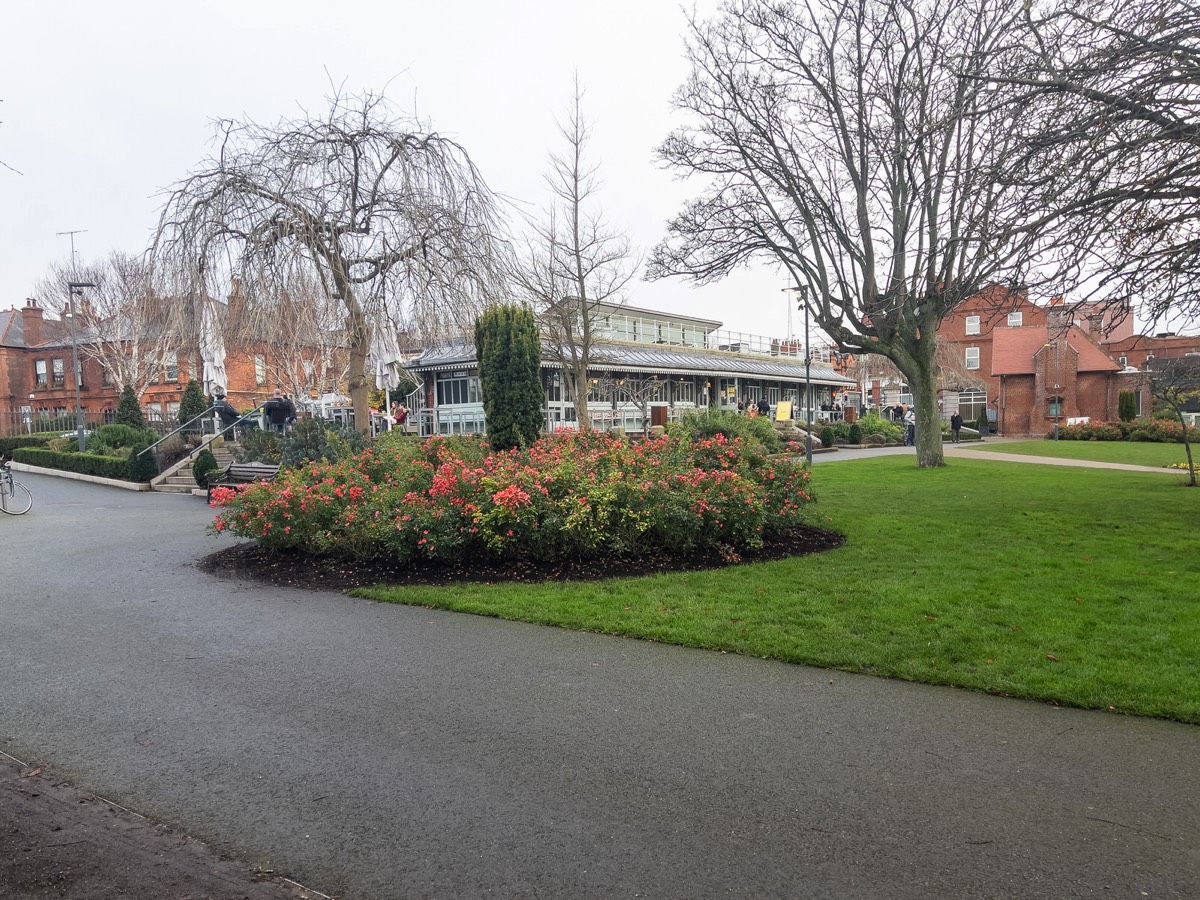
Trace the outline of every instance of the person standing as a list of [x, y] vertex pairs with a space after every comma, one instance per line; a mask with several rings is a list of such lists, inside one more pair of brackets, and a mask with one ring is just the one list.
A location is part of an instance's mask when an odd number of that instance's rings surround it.
[[915, 408], [910, 406], [904, 414], [904, 422], [906, 430], [906, 446], [915, 446], [915, 427], [916, 423], [915, 412]]
[[294, 407], [283, 397], [282, 390], [277, 387], [271, 399], [264, 404], [263, 411], [271, 430], [283, 433], [286, 429], [288, 419], [294, 416]]
[[957, 411], [950, 417], [950, 427], [952, 435], [952, 442], [956, 444], [960, 442], [960, 433], [963, 423], [962, 415]]

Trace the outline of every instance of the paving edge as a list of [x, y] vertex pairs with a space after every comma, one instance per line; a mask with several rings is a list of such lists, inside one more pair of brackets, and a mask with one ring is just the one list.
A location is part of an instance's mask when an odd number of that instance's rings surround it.
[[140, 492], [147, 492], [151, 491], [151, 484], [144, 482], [136, 483], [38, 466], [13, 461], [9, 464], [13, 470], [92, 483]]

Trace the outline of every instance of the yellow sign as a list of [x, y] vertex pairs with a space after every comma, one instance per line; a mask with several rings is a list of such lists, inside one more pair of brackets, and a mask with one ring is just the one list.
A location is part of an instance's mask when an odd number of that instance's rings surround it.
[[792, 401], [788, 400], [781, 400], [776, 404], [775, 417], [775, 421], [789, 421], [792, 417]]

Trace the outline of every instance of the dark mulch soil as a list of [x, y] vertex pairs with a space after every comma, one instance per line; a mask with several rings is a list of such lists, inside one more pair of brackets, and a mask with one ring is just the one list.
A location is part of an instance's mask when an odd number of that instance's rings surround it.
[[467, 582], [482, 583], [513, 581], [533, 583], [550, 581], [591, 580], [720, 568], [729, 565], [775, 560], [833, 549], [845, 543], [843, 534], [816, 527], [803, 526], [765, 539], [761, 550], [743, 553], [736, 564], [715, 555], [677, 556], [666, 554], [569, 560], [550, 563], [533, 560], [511, 560], [500, 562], [484, 559], [465, 560], [452, 564], [421, 563], [401, 565], [384, 560], [348, 560], [316, 557], [300, 552], [270, 552], [254, 542], [245, 542], [209, 555], [199, 563], [200, 568], [218, 576], [262, 581], [273, 584], [319, 590], [342, 590], [382, 583], [397, 585], [444, 585]]

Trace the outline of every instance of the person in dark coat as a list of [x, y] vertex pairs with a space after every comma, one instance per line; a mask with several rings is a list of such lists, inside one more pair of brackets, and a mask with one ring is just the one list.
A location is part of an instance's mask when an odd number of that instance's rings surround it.
[[282, 390], [277, 388], [272, 398], [263, 405], [263, 412], [271, 429], [278, 432], [286, 431], [289, 420], [294, 418], [294, 406], [282, 395]]
[[242, 415], [229, 403], [224, 395], [216, 395], [214, 398], [214, 410], [219, 418], [223, 429], [236, 424]]
[[770, 416], [770, 404], [765, 397], [760, 397], [757, 404], [758, 412], [760, 416]]
[[950, 417], [950, 427], [952, 435], [952, 443], [960, 443], [960, 432], [963, 425], [963, 420], [961, 414], [957, 411]]

